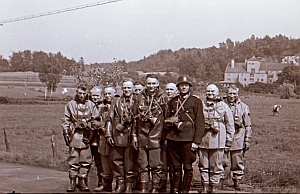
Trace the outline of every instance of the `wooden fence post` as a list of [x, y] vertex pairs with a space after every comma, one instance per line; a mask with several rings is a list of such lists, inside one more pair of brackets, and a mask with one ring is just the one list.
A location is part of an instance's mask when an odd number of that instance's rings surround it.
[[6, 148], [6, 152], [10, 152], [10, 148], [9, 143], [7, 137], [5, 127], [4, 130], [4, 137]]
[[53, 158], [57, 159], [57, 151], [56, 142], [54, 130], [52, 129], [51, 141], [52, 147]]

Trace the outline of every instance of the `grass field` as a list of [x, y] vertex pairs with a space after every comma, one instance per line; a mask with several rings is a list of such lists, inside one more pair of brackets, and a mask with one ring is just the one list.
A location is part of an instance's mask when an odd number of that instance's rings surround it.
[[[300, 99], [285, 99], [261, 97], [251, 97], [243, 99], [250, 107], [253, 126], [253, 131], [250, 150], [246, 154], [246, 174], [244, 182], [249, 186], [246, 190], [252, 192], [291, 192], [293, 193], [300, 192], [300, 140], [300, 110]], [[61, 101], [60, 103], [44, 105], [28, 104], [2, 104], [0, 114], [1, 118], [0, 143], [0, 160], [35, 165], [50, 167], [57, 169], [67, 169], [66, 159], [68, 150], [63, 141], [61, 127], [60, 125], [63, 114], [65, 102]], [[58, 157], [55, 160], [52, 156], [51, 135], [55, 133]], [[274, 104], [282, 104], [279, 116], [272, 116], [272, 108]], [[3, 134], [5, 128], [11, 152], [6, 152]], [[199, 177], [197, 168], [195, 177]], [[36, 95], [42, 95], [38, 91]]]

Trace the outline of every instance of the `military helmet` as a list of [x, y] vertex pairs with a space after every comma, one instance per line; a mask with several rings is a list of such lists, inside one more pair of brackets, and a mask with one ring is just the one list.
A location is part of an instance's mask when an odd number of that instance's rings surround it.
[[190, 84], [191, 87], [193, 85], [192, 82], [191, 78], [189, 76], [185, 75], [183, 76], [179, 76], [177, 80], [176, 86], [178, 87], [178, 84], [182, 83], [186, 83]]

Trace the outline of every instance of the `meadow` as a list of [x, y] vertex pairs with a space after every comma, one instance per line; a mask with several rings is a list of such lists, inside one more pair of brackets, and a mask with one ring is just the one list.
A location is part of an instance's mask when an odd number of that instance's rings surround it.
[[[242, 190], [256, 193], [273, 192], [288, 192], [295, 193], [300, 192], [300, 140], [300, 110], [300, 99], [283, 99], [260, 96], [248, 96], [241, 99], [250, 106], [253, 127], [253, 131], [250, 150], [245, 154], [246, 160], [246, 166], [244, 184], [248, 186]], [[60, 125], [66, 101], [62, 101], [50, 102], [43, 104], [16, 103], [12, 104], [0, 104], [1, 111], [0, 112], [1, 120], [0, 133], [2, 138], [0, 138], [0, 160], [10, 162], [49, 167], [62, 170], [67, 170], [67, 165], [65, 161], [68, 155], [68, 149], [65, 145], [62, 135], [62, 130]], [[57, 158], [53, 157], [52, 153], [51, 138], [53, 134], [56, 136]], [[280, 114], [276, 116], [272, 116], [272, 108], [274, 104], [281, 104]], [[3, 137], [4, 129], [5, 129], [10, 148], [10, 152], [6, 152], [5, 142]], [[195, 168], [195, 178], [199, 177], [199, 171]], [[35, 91], [29, 95], [41, 95], [41, 93]], [[3, 93], [0, 87], [0, 91], [3, 97]]]

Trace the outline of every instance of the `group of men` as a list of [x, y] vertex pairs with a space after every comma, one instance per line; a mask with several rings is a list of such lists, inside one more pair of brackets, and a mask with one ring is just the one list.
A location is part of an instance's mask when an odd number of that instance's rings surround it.
[[[228, 87], [227, 98], [223, 99], [219, 95], [219, 88], [213, 84], [208, 85], [206, 89], [206, 97], [203, 101], [192, 93], [191, 88], [193, 84], [191, 79], [187, 76], [179, 76], [176, 83], [168, 83], [164, 92], [160, 87], [159, 81], [156, 75], [148, 73], [144, 84], [139, 82], [134, 83], [131, 79], [125, 79], [122, 84], [122, 93], [119, 97], [115, 97], [115, 89], [111, 87], [104, 88], [104, 93], [101, 87], [96, 86], [89, 91], [85, 86], [78, 87], [76, 97], [65, 106], [65, 114], [62, 122], [64, 139], [69, 149], [69, 157], [67, 161], [69, 165], [69, 173], [70, 185], [67, 191], [72, 192], [78, 188], [82, 191], [89, 191], [88, 182], [88, 175], [93, 158], [97, 169], [98, 181], [98, 187], [93, 190], [99, 192], [130, 193], [135, 189], [140, 189], [141, 193], [150, 193], [166, 192], [168, 177], [169, 179], [171, 193], [188, 193], [193, 179], [193, 164], [196, 160], [197, 152], [199, 156], [199, 167], [203, 188], [203, 193], [212, 193], [216, 191], [224, 173], [224, 161], [230, 160], [231, 170], [233, 174], [234, 188], [240, 190], [239, 183], [244, 173], [244, 153], [250, 148], [251, 126], [249, 107], [239, 99], [239, 90], [235, 85]], [[116, 180], [115, 189], [111, 188], [113, 180]]]

